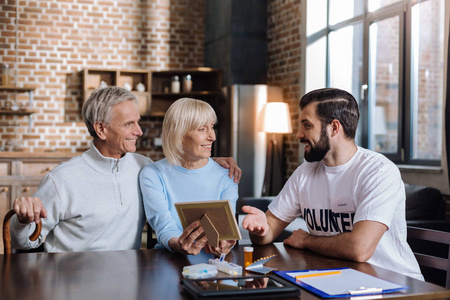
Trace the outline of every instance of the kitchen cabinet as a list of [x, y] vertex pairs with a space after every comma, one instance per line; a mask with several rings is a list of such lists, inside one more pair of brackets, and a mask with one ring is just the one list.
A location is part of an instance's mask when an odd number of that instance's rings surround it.
[[[123, 87], [128, 84], [131, 88], [131, 91], [135, 94], [140, 102], [140, 110], [141, 116], [162, 117], [173, 102], [178, 99], [184, 97], [189, 97], [203, 100], [209, 102], [215, 109], [221, 95], [222, 77], [221, 70], [209, 68], [201, 67], [199, 68], [193, 68], [173, 70], [155, 71], [151, 71], [142, 69], [130, 70], [106, 69], [85, 69], [82, 71], [83, 77], [83, 99], [86, 100], [95, 89], [99, 88], [102, 84], [119, 86]], [[171, 81], [174, 76], [178, 76], [180, 83], [180, 91], [176, 93], [171, 92]], [[183, 87], [184, 83], [184, 79], [188, 74], [191, 78], [192, 86], [190, 91], [186, 91]], [[141, 82], [143, 86], [144, 91], [138, 91], [137, 86]]]
[[[140, 151], [145, 150], [145, 147], [149, 148], [156, 147], [154, 138], [160, 136], [148, 136], [147, 132], [155, 132], [155, 123], [161, 123], [166, 112], [172, 103], [181, 98], [185, 97], [198, 99], [208, 102], [220, 117], [219, 108], [220, 102], [225, 100], [222, 91], [222, 74], [221, 70], [203, 67], [198, 68], [176, 69], [157, 71], [152, 71], [151, 76], [152, 80], [151, 85], [151, 94], [152, 102], [150, 110], [149, 118], [143, 118], [141, 123], [144, 132], [143, 141], [140, 146]], [[213, 145], [212, 156], [218, 156], [219, 137], [216, 141]], [[172, 81], [176, 75], [179, 82], [179, 89], [172, 91]], [[190, 77], [190, 88], [186, 91], [185, 78]], [[147, 129], [145, 124], [149, 119], [153, 122], [150, 128]], [[218, 138], [221, 130], [219, 122], [216, 132]], [[153, 139], [153, 145], [149, 141]]]
[[[138, 140], [138, 152], [147, 155], [155, 156], [155, 151], [159, 153], [160, 147], [155, 140], [160, 134], [163, 116], [172, 103], [178, 99], [184, 97], [188, 97], [203, 100], [209, 103], [219, 116], [219, 103], [224, 100], [222, 89], [222, 74], [221, 70], [203, 67], [198, 68], [176, 69], [171, 70], [153, 71], [142, 69], [131, 70], [107, 69], [85, 69], [82, 71], [83, 79], [83, 99], [86, 100], [94, 90], [100, 87], [101, 83], [108, 85], [121, 86], [128, 85], [132, 87], [132, 91], [137, 97], [140, 103], [141, 125], [143, 132], [142, 138]], [[178, 76], [180, 87], [178, 92], [172, 92], [171, 85], [173, 76]], [[187, 91], [184, 85], [184, 80], [189, 74], [191, 81], [191, 88]], [[137, 83], [142, 83], [144, 86], [144, 92], [137, 91]], [[213, 155], [218, 155], [217, 151], [213, 151]], [[217, 135], [221, 129], [218, 127]]]
[[[74, 156], [79, 155], [78, 153], [35, 153], [13, 152], [0, 152], [0, 217], [2, 222], [6, 213], [12, 208], [12, 204], [15, 198], [23, 196], [27, 197], [33, 195], [37, 189], [43, 177], [60, 163], [65, 161]], [[3, 245], [1, 241], [0, 248], [0, 254], [3, 254]]]
[[83, 98], [85, 102], [95, 89], [99, 88], [103, 85], [114, 86], [118, 86], [130, 89], [132, 93], [136, 96], [139, 102], [139, 109], [141, 116], [145, 116], [149, 114], [151, 99], [150, 92], [149, 92], [151, 84], [151, 75], [150, 71], [143, 69], [132, 69], [128, 70], [110, 69], [85, 69], [82, 71], [83, 83]]
[[[173, 70], [155, 71], [152, 72], [152, 81], [151, 88], [152, 104], [150, 112], [150, 116], [163, 116], [173, 102], [180, 98], [187, 97], [203, 100], [211, 104], [216, 111], [219, 102], [222, 95], [221, 89], [222, 85], [222, 72], [217, 69], [202, 67], [197, 68], [193, 68]], [[180, 87], [179, 92], [172, 92], [172, 81], [174, 76], [177, 76], [180, 83]], [[189, 75], [191, 80], [191, 89], [186, 92], [184, 81], [187, 75]]]

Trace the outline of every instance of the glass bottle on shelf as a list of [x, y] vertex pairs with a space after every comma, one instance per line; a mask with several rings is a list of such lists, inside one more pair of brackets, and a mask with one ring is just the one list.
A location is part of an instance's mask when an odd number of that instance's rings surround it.
[[171, 92], [174, 93], [179, 93], [180, 91], [180, 83], [179, 78], [178, 76], [174, 76], [172, 77], [171, 88]]
[[2, 64], [1, 67], [1, 83], [0, 85], [5, 86], [12, 86], [12, 69], [6, 64]]
[[191, 75], [187, 74], [187, 75], [183, 77], [183, 92], [188, 93], [192, 91], [192, 80]]

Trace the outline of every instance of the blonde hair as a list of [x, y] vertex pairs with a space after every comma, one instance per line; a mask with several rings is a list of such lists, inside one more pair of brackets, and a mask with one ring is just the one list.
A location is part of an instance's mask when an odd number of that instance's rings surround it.
[[184, 153], [182, 142], [184, 137], [188, 132], [196, 129], [212, 121], [215, 123], [217, 122], [217, 117], [215, 112], [211, 106], [205, 101], [189, 98], [181, 98], [176, 101], [170, 106], [165, 115], [162, 128], [162, 145], [164, 154], [170, 165], [181, 165], [181, 158]]

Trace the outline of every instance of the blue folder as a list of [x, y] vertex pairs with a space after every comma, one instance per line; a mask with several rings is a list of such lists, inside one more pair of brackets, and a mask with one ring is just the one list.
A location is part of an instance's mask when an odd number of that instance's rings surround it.
[[[335, 269], [324, 269], [312, 270], [290, 271], [275, 271], [274, 273], [283, 278], [303, 288], [324, 298], [332, 298], [358, 296], [380, 294], [393, 292], [409, 288], [409, 287], [396, 284], [367, 274], [350, 268], [339, 268]], [[310, 274], [313, 276], [296, 279], [295, 277]], [[320, 276], [320, 273], [324, 273], [329, 274], [330, 272], [339, 274], [324, 275]]]

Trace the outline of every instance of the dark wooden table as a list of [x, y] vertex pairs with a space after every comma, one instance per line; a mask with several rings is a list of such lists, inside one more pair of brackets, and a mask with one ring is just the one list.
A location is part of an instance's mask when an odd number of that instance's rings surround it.
[[[164, 250], [131, 250], [125, 251], [63, 253], [44, 253], [14, 254], [10, 256], [0, 255], [1, 273], [0, 299], [4, 300], [73, 299], [79, 300], [94, 299], [190, 299], [181, 289], [179, 284], [183, 267], [188, 265], [207, 262], [211, 255], [185, 256]], [[306, 250], [299, 250], [278, 243], [271, 245], [255, 247], [254, 259], [276, 254], [278, 255], [265, 265], [283, 270], [293, 270], [348, 267], [403, 285], [410, 286], [408, 290], [387, 294], [383, 294], [382, 298], [427, 299], [450, 298], [450, 290], [431, 284], [419, 281], [397, 273], [365, 263], [355, 263], [322, 256]], [[236, 246], [227, 257], [227, 261], [243, 265], [244, 255], [243, 246]], [[318, 299], [314, 295], [301, 289], [300, 299]]]

